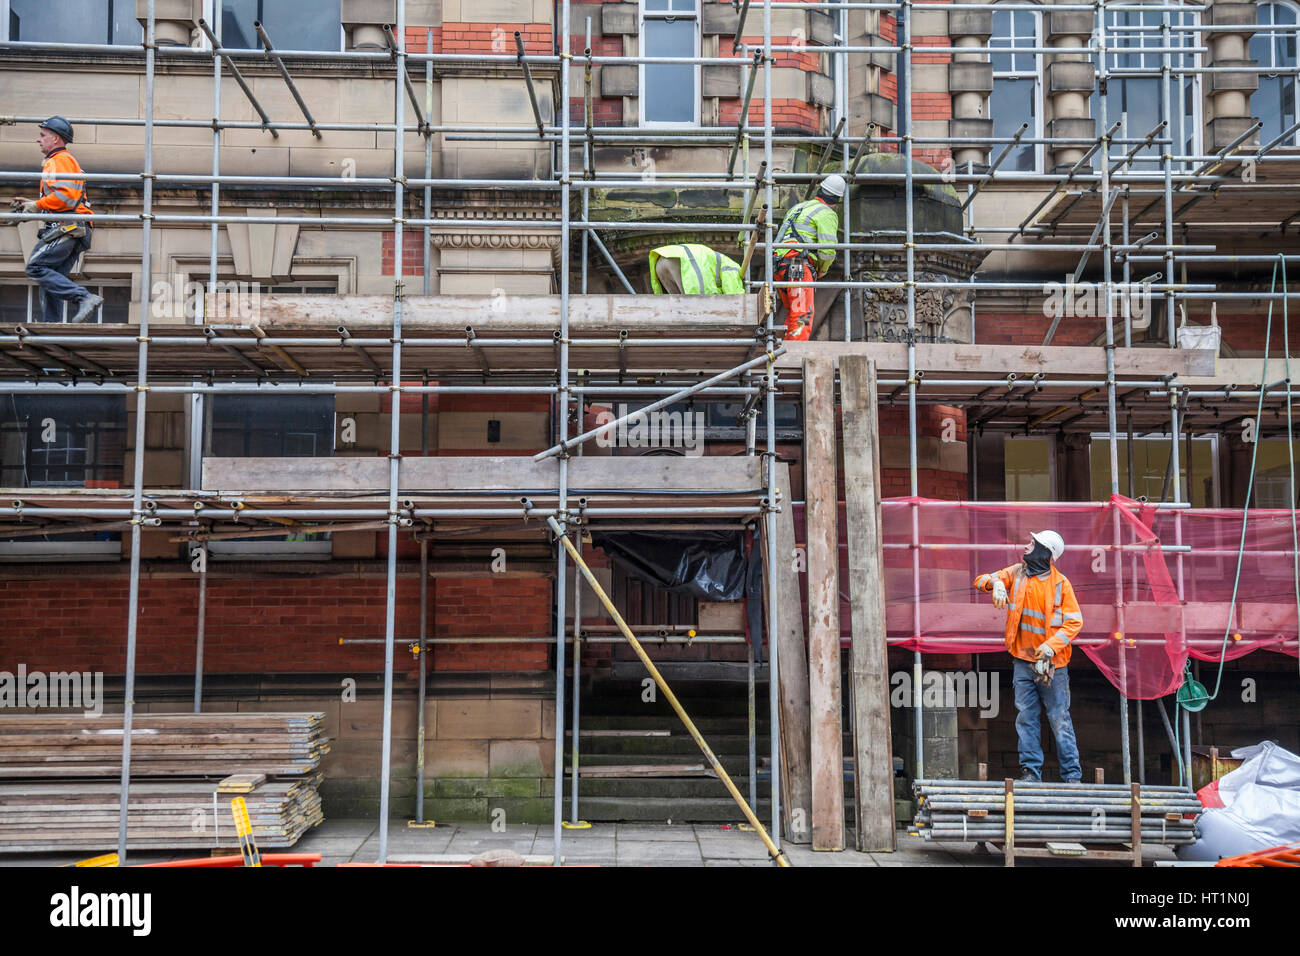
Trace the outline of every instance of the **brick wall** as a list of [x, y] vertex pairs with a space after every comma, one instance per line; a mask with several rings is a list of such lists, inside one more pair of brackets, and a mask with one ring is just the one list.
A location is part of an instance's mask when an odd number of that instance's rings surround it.
[[[403, 233], [403, 252], [402, 267], [403, 277], [422, 276], [424, 268], [423, 247], [423, 231], [419, 229], [406, 229]], [[382, 275], [394, 275], [394, 254], [395, 242], [394, 233], [390, 231], [382, 234], [381, 248], [382, 264]]]
[[[209, 577], [204, 667], [208, 673], [374, 673], [383, 669], [382, 645], [339, 645], [339, 638], [383, 638], [385, 631], [386, 591], [384, 578], [329, 574], [325, 567], [317, 577]], [[58, 670], [73, 667], [115, 674], [124, 672], [128, 582], [124, 573], [61, 579], [0, 581], [0, 661], [26, 663], [30, 669]], [[487, 577], [430, 582], [431, 629], [440, 637], [466, 631], [494, 635], [543, 634], [550, 626], [550, 582], [545, 579]], [[187, 674], [194, 670], [198, 591], [197, 580], [171, 578], [141, 581], [136, 672], [142, 675]], [[545, 669], [549, 650], [542, 645], [500, 644], [434, 648], [432, 669], [508, 671]], [[399, 642], [418, 635], [418, 585], [408, 573], [397, 581], [396, 631]], [[396, 658], [398, 671], [416, 673], [413, 659], [403, 649]]]

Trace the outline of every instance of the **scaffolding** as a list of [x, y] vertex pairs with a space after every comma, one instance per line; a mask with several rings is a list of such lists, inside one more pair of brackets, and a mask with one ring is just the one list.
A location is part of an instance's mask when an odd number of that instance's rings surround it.
[[[1094, 14], [1094, 31], [1086, 46], [918, 46], [912, 43], [915, 2], [743, 2], [730, 57], [594, 55], [589, 21], [582, 53], [575, 48], [571, 0], [556, 3], [558, 51], [527, 53], [518, 33], [513, 54], [442, 53], [408, 50], [405, 4], [400, 0], [386, 50], [298, 51], [276, 46], [259, 24], [260, 50], [222, 47], [220, 24], [201, 23], [205, 48], [158, 45], [154, 0], [149, 0], [142, 48], [144, 117], [70, 117], [77, 124], [144, 127], [141, 173], [85, 173], [86, 182], [139, 184], [141, 213], [96, 214], [94, 223], [139, 225], [142, 298], [138, 327], [49, 327], [0, 329], [1, 395], [115, 394], [136, 396], [135, 449], [130, 493], [25, 491], [0, 510], [6, 532], [129, 529], [131, 543], [118, 857], [125, 862], [143, 529], [169, 529], [201, 550], [222, 536], [348, 529], [387, 531], [387, 585], [378, 860], [387, 857], [398, 534], [415, 533], [427, 584], [430, 538], [462, 521], [499, 529], [555, 520], [564, 535], [596, 527], [763, 528], [766, 548], [777, 538], [777, 511], [794, 503], [776, 479], [776, 405], [800, 394], [799, 353], [785, 350], [774, 307], [772, 260], [779, 194], [807, 190], [836, 163], [853, 188], [885, 183], [903, 190], [903, 229], [893, 235], [853, 229], [848, 191], [841, 211], [843, 275], [814, 283], [839, 297], [846, 347], [875, 351], [881, 401], [907, 403], [909, 496], [919, 496], [918, 404], [960, 404], [972, 409], [976, 429], [1029, 432], [1070, 428], [1107, 434], [1111, 494], [1120, 494], [1119, 436], [1169, 426], [1172, 509], [1182, 508], [1179, 437], [1194, 430], [1218, 431], [1269, 408], [1285, 415], [1288, 440], [1293, 420], [1291, 374], [1207, 375], [1181, 350], [1166, 352], [1169, 364], [1210, 384], [1186, 384], [1154, 363], [1134, 361], [1131, 315], [1116, 315], [1116, 264], [1125, 288], [1148, 266], [1160, 266], [1141, 286], [1163, 302], [1170, 351], [1180, 304], [1250, 299], [1286, 307], [1300, 292], [1221, 289], [1215, 281], [1188, 282], [1187, 271], [1230, 265], [1264, 269], [1300, 255], [1253, 255], [1184, 239], [1190, 209], [1231, 196], [1238, 219], [1223, 226], [1285, 231], [1278, 201], [1300, 208], [1300, 178], [1290, 145], [1300, 122], [1260, 147], [1250, 144], [1259, 123], [1214, 153], [1188, 149], [1182, 112], [1171, 128], [1171, 85], [1190, 77], [1299, 72], [1296, 68], [1202, 65], [1206, 33], [1253, 29], [1193, 23], [1184, 2], [1055, 3], [1050, 11]], [[193, 469], [189, 489], [150, 492], [143, 481], [148, 396], [166, 394], [379, 394], [392, 399], [385, 493], [349, 496], [212, 493]], [[1090, 258], [1100, 263], [1105, 332], [1102, 364], [1079, 371], [1048, 333], [1036, 361], [1018, 346], [980, 348], [1004, 369], [963, 372], [917, 337], [918, 294], [934, 290], [970, 294], [1042, 294], [1043, 283], [981, 279], [976, 270], [936, 281], [920, 278], [917, 251], [966, 252], [1047, 252], [1081, 258], [1072, 276], [1081, 278]], [[1051, 136], [923, 137], [913, 133], [912, 64], [919, 50], [936, 55], [1019, 53], [1086, 57], [1094, 72], [1097, 135], [1089, 141]], [[693, 397], [744, 398], [748, 480], [703, 493], [575, 486], [570, 472], [597, 431], [572, 427], [572, 406], [618, 396], [652, 401], [629, 418]], [[393, 295], [349, 298], [349, 310], [366, 320], [322, 323], [317, 300], [272, 294], [259, 300], [266, 323], [218, 322], [229, 293], [218, 279], [218, 227], [233, 223], [393, 230]], [[409, 493], [401, 450], [401, 396], [442, 394], [548, 396], [555, 444], [534, 457], [545, 483]], [[393, 137], [393, 176], [351, 178], [348, 188], [392, 193], [392, 216], [246, 216], [221, 212], [221, 187], [338, 186], [335, 177], [234, 175], [221, 172], [222, 132], [232, 130], [387, 133]], [[614, 297], [586, 294], [594, 265], [634, 292], [599, 232], [611, 229], [742, 237], [750, 297], [676, 301], [642, 324]], [[534, 228], [559, 234], [558, 297], [543, 301], [506, 299], [503, 309], [429, 294], [431, 228]], [[663, 130], [595, 125], [591, 106], [593, 66], [719, 65], [748, 71], [736, 125]], [[642, 144], [729, 147], [726, 172], [679, 173], [656, 182], [667, 189], [725, 189], [745, 197], [741, 222], [594, 220], [588, 203], [594, 190], [642, 185], [596, 168], [595, 147]], [[777, 133], [773, 124], [773, 70], [777, 55], [809, 52], [806, 45], [773, 42], [773, 14], [795, 8], [829, 13], [838, 37], [816, 48], [836, 78], [831, 133]], [[515, 70], [526, 88], [536, 132], [432, 121], [432, 92], [437, 66], [471, 63]], [[205, 224], [210, 227], [209, 279], [198, 326], [150, 322], [152, 229]], [[393, 122], [333, 123], [315, 121], [289, 69], [299, 55], [392, 72]], [[572, 822], [578, 821], [579, 646], [600, 636], [582, 627], [578, 593], [570, 631], [565, 540], [554, 543], [556, 724], [553, 847], [559, 865], [563, 838], [567, 651], [572, 644]], [[549, 177], [512, 180], [433, 177], [433, 137], [454, 141], [533, 141], [553, 150]], [[847, 68], [854, 57], [896, 56], [898, 129], [849, 128]], [[538, 220], [437, 218], [431, 212], [432, 189], [526, 190], [554, 204], [554, 216]], [[212, 63], [212, 119], [154, 117], [159, 60]], [[781, 838], [777, 561], [767, 560], [766, 628], [769, 651], [771, 833]], [[901, 291], [908, 334], [900, 344], [854, 342], [853, 290]], [[212, 129], [212, 174], [180, 174], [154, 168], [156, 129]], [[1107, 113], [1107, 81], [1130, 77], [1159, 78], [1163, 122], [1144, 132]], [[935, 236], [917, 229], [916, 191], [941, 182], [964, 192], [965, 235]], [[238, 69], [246, 61], [272, 61], [304, 115], [303, 123], [270, 118]], [[976, 225], [976, 197], [1002, 186], [1046, 189], [1044, 199], [1016, 225]], [[1015, 147], [1079, 147], [1083, 156], [1068, 169], [1018, 173], [1000, 168]], [[208, 216], [155, 211], [154, 188], [181, 185], [211, 192]], [[867, 13], [892, 16], [898, 29], [894, 43], [847, 44], [849, 16]], [[424, 230], [423, 296], [410, 295], [403, 269], [404, 231]], [[977, 149], [987, 162], [931, 173], [914, 160], [918, 150]], [[853, 252], [901, 255], [902, 279], [861, 278], [851, 265]], [[228, 70], [261, 120], [223, 120], [220, 88]], [[125, 53], [122, 45], [3, 42], [2, 52]], [[820, 171], [778, 171], [774, 150], [793, 144], [819, 150]], [[918, 778], [923, 776], [921, 651], [913, 657]], [[194, 709], [201, 708], [206, 564], [201, 573]], [[858, 160], [868, 148], [900, 154], [900, 171], [863, 172]], [[545, 117], [534, 72], [555, 73], [558, 118]], [[1140, 37], [1157, 66], [1118, 65], [1126, 39]], [[410, 136], [424, 141], [424, 176], [405, 176], [405, 145]], [[1044, 10], [1037, 3], [961, 3], [962, 12]], [[1109, 13], [1160, 14], [1160, 23], [1110, 27]], [[583, 65], [583, 117], [573, 117], [571, 72]], [[1128, 701], [1121, 697], [1123, 766], [1129, 783]], [[1243, 167], [1273, 173], [1263, 189], [1245, 189]], [[762, 17], [762, 46], [741, 41], [756, 14]], [[1144, 149], [1154, 149], [1160, 172], [1135, 169]], [[407, 215], [407, 192], [423, 191], [423, 215]], [[424, 587], [418, 650], [439, 642], [427, 635]], [[6, 170], [0, 183], [31, 182], [33, 174]], [[9, 221], [87, 218], [10, 213]], [[419, 693], [422, 736], [426, 671], [421, 656]], [[424, 108], [410, 77], [423, 68]], [[46, 117], [20, 114], [7, 121], [35, 125]], [[1273, 25], [1270, 34], [1295, 34], [1296, 26]], [[915, 574], [922, 541], [911, 545]], [[760, 402], [766, 435], [756, 434]], [[750, 122], [755, 97], [763, 120]]]

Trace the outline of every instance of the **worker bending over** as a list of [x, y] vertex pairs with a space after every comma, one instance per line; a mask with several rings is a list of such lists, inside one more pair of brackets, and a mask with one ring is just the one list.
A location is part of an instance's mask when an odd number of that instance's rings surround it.
[[[838, 240], [839, 220], [834, 206], [844, 198], [846, 184], [842, 175], [834, 174], [824, 178], [814, 198], [797, 203], [787, 213], [775, 240], [778, 246], [773, 252], [773, 279], [779, 282], [808, 282], [826, 275], [835, 259], [836, 251], [833, 247], [780, 249], [780, 244], [795, 243], [816, 246], [820, 244], [834, 244]], [[802, 341], [810, 339], [814, 312], [814, 288], [810, 285], [779, 287], [779, 295], [787, 310], [785, 340]]]
[[[89, 221], [55, 221], [44, 223], [25, 271], [41, 287], [43, 322], [59, 322], [63, 318], [63, 302], [77, 302], [77, 307], [69, 321], [81, 323], [91, 315], [104, 300], [72, 281], [69, 277], [78, 259], [91, 245]], [[74, 140], [71, 124], [61, 116], [54, 116], [41, 123], [36, 143], [44, 155], [39, 198], [33, 201], [20, 196], [12, 201], [12, 208], [23, 213], [45, 212], [90, 215], [92, 210], [85, 202], [85, 190], [81, 167], [65, 147]]]
[[1021, 563], [975, 579], [974, 587], [992, 593], [995, 607], [1006, 608], [1005, 643], [1014, 660], [1013, 682], [1021, 780], [1039, 782], [1043, 763], [1040, 722], [1040, 704], [1045, 709], [1057, 746], [1061, 776], [1065, 782], [1080, 782], [1082, 775], [1076, 739], [1069, 711], [1070, 701], [1068, 670], [1072, 641], [1083, 628], [1082, 616], [1071, 583], [1054, 565], [1066, 549], [1063, 539], [1056, 531], [1043, 531], [1031, 534]]
[[745, 291], [739, 263], [703, 244], [675, 244], [654, 249], [649, 253], [650, 281], [654, 294], [740, 294]]

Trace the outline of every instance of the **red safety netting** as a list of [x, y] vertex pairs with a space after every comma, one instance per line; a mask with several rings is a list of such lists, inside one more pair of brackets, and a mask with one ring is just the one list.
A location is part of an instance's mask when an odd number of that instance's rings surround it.
[[[1242, 511], [1158, 509], [1118, 496], [1103, 504], [988, 504], [905, 498], [885, 500], [882, 510], [888, 638], [891, 644], [927, 652], [954, 653], [1004, 651], [1005, 612], [992, 607], [990, 596], [971, 587], [974, 577], [1018, 563], [1031, 531], [1050, 529], [1060, 532], [1068, 548], [1056, 566], [1070, 579], [1083, 614], [1083, 630], [1074, 643], [1130, 698], [1154, 699], [1178, 688], [1188, 655], [1218, 661], [1226, 630], [1228, 660], [1261, 648], [1296, 654], [1297, 617], [1294, 581], [1296, 554], [1292, 547], [1290, 511], [1257, 510], [1249, 512], [1240, 587], [1235, 606], [1231, 601], [1242, 523]], [[849, 607], [842, 603], [842, 630], [849, 632]], [[1184, 546], [1187, 551], [1164, 550], [1159, 546]]]

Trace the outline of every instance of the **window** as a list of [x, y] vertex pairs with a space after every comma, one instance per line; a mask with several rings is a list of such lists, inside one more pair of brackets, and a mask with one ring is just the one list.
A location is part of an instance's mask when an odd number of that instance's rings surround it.
[[[0, 486], [8, 488], [119, 488], [124, 479], [127, 414], [125, 396], [58, 396], [9, 394], [0, 398]], [[0, 540], [0, 561], [72, 558], [82, 559], [115, 559], [120, 557], [120, 531], [36, 535], [27, 534]]]
[[260, 21], [275, 48], [283, 50], [311, 50], [334, 51], [342, 49], [343, 37], [340, 0], [221, 0], [222, 12], [221, 45], [235, 49], [260, 49], [262, 45], [253, 24]]
[[[1168, 435], [1134, 438], [1132, 451], [1133, 477], [1131, 487], [1129, 477], [1129, 458], [1125, 436], [1121, 435], [1118, 442], [1119, 492], [1125, 495], [1144, 496], [1153, 501], [1160, 501], [1170, 460], [1170, 441]], [[1217, 506], [1217, 436], [1197, 436], [1191, 442], [1191, 460], [1189, 469], [1187, 436], [1183, 435], [1179, 444], [1179, 479], [1181, 491], [1180, 500], [1199, 508]], [[1110, 497], [1109, 438], [1103, 434], [1094, 434], [1090, 450], [1091, 488], [1093, 500], [1104, 501]], [[1174, 500], [1172, 478], [1164, 500]]]
[[[1253, 35], [1249, 45], [1249, 56], [1263, 68], [1294, 69], [1297, 64], [1296, 37], [1297, 7], [1289, 3], [1262, 3], [1258, 7], [1258, 20], [1261, 30]], [[1258, 134], [1261, 146], [1274, 140], [1297, 121], [1295, 75], [1263, 72], [1259, 75], [1257, 91], [1250, 97], [1251, 114], [1264, 123]], [[1295, 145], [1300, 141], [1294, 132], [1289, 142], [1280, 145]], [[1268, 29], [1272, 27], [1285, 27], [1290, 29]]]
[[142, 43], [142, 29], [136, 17], [136, 0], [102, 0], [95, 2], [79, 0], [0, 0], [0, 13], [4, 15], [9, 41], [126, 45], [139, 47]]
[[1005, 496], [1007, 501], [1053, 501], [1054, 442], [1052, 438], [1009, 437], [1004, 442], [1004, 470]]
[[[6, 284], [0, 287], [0, 323], [26, 323], [43, 321], [43, 309], [39, 287], [33, 284]], [[128, 322], [131, 290], [127, 285], [108, 285], [81, 282], [85, 288], [103, 297], [104, 301], [87, 322], [97, 324], [124, 324]], [[60, 322], [67, 322], [76, 305], [64, 302]]]
[[[988, 101], [989, 116], [993, 122], [993, 136], [1007, 138], [1012, 137], [1027, 119], [1030, 125], [1025, 138], [1042, 137], [1039, 78], [1041, 68], [1040, 57], [1032, 53], [993, 53], [991, 57], [993, 68], [993, 88]], [[993, 33], [989, 41], [991, 48], [1035, 48], [1038, 44], [1041, 14], [1030, 10], [998, 11], [993, 12]], [[1003, 162], [998, 170], [1033, 171], [1041, 168], [1041, 147], [1036, 144], [1019, 145]], [[998, 144], [991, 150], [990, 163], [1005, 149], [1005, 144]]]
[[[1163, 120], [1170, 122], [1160, 137], [1172, 140], [1173, 151], [1192, 156], [1200, 151], [1200, 74], [1170, 76], [1169, 97], [1172, 115], [1165, 118], [1159, 70], [1163, 67], [1164, 54], [1155, 51], [1176, 47], [1194, 47], [1203, 35], [1177, 29], [1181, 26], [1194, 26], [1200, 21], [1197, 13], [1123, 10], [1106, 12], [1107, 47], [1106, 69], [1109, 75], [1106, 105], [1106, 126], [1123, 121], [1116, 139], [1142, 139]], [[1130, 168], [1135, 172], [1160, 172], [1160, 157], [1165, 148], [1157, 142], [1139, 151]], [[1170, 68], [1199, 66], [1198, 54], [1169, 54]], [[1133, 144], [1112, 142], [1110, 153], [1111, 164], [1126, 157]], [[1167, 14], [1170, 24], [1168, 48], [1162, 32], [1162, 19]], [[1093, 118], [1100, 118], [1095, 90], [1090, 101]], [[1189, 163], [1174, 163], [1176, 169]], [[1093, 164], [1096, 169], [1100, 153]]]
[[1251, 506], [1257, 508], [1289, 508], [1295, 506], [1291, 501], [1291, 467], [1293, 456], [1297, 472], [1297, 483], [1300, 484], [1300, 441], [1294, 442], [1289, 455], [1286, 439], [1261, 439], [1258, 446], [1253, 494]]
[[[327, 457], [332, 455], [335, 430], [333, 395], [262, 396], [214, 395], [207, 401], [206, 455], [218, 457]], [[253, 555], [272, 558], [295, 559], [306, 557], [328, 558], [333, 550], [329, 535], [296, 533], [282, 536], [211, 542], [209, 552], [215, 558], [238, 558]]]
[[[641, 64], [640, 69], [640, 121], [643, 126], [690, 126], [700, 124], [700, 67], [695, 64]], [[695, 57], [700, 53], [700, 30], [698, 0], [642, 0], [641, 57]]]

